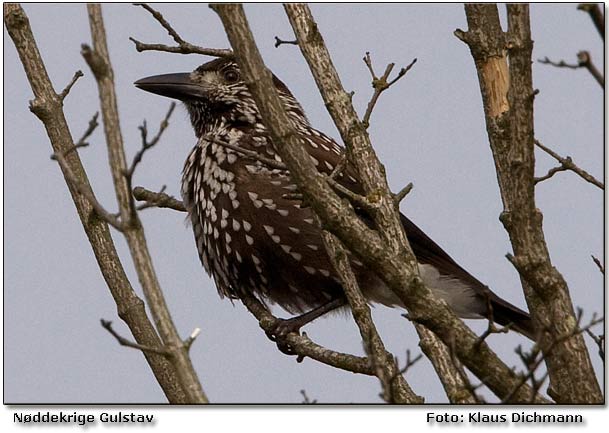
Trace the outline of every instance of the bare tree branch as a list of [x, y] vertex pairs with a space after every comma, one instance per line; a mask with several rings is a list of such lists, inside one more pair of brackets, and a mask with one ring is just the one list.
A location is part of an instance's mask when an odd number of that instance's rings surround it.
[[398, 193], [394, 194], [394, 199], [396, 206], [400, 206], [399, 205], [412, 190], [413, 188], [413, 183], [411, 182], [401, 189]]
[[[92, 190], [79, 180], [73, 171], [70, 165], [67, 161], [64, 152], [54, 153], [50, 158], [56, 160], [61, 167], [66, 181], [68, 183], [80, 194], [85, 197], [93, 208], [96, 214], [100, 219], [109, 224], [117, 230], [121, 232], [124, 230], [124, 226], [121, 220], [117, 216], [106, 210], [103, 206], [97, 199]], [[76, 145], [67, 150], [67, 154], [73, 152], [77, 147]]]
[[598, 347], [598, 352], [599, 356], [603, 361], [605, 360], [604, 355], [605, 357], [605, 334], [597, 336], [591, 330], [587, 329], [586, 332], [593, 340], [597, 345]]
[[[74, 147], [73, 140], [63, 113], [61, 98], [55, 92], [48, 76], [30, 27], [28, 18], [20, 5], [13, 3], [4, 3], [4, 19], [7, 30], [14, 43], [33, 91], [35, 98], [32, 102], [32, 108], [45, 127], [55, 154], [64, 154], [72, 174], [69, 178], [76, 178], [83, 187], [90, 191], [91, 187], [77, 152], [65, 153]], [[68, 179], [67, 184], [82, 224], [91, 246], [104, 279], [117, 305], [119, 317], [128, 325], [137, 343], [155, 348], [162, 344], [152, 324], [146, 314], [143, 301], [136, 295], [126, 275], [115, 248], [107, 223], [101, 219], [90, 217], [95, 211], [90, 201], [79, 192]], [[174, 368], [165, 357], [154, 354], [143, 353], [169, 401], [174, 404], [188, 402], [187, 397], [181, 387]], [[59, 165], [63, 171], [67, 167]]]
[[569, 156], [564, 158], [544, 145], [539, 140], [534, 140], [535, 145], [558, 161], [562, 165], [551, 169], [549, 171], [545, 176], [534, 179], [535, 183], [538, 183], [551, 177], [556, 173], [560, 171], [572, 171], [583, 179], [603, 190], [604, 190], [604, 184], [575, 164]]
[[120, 345], [140, 350], [143, 352], [148, 352], [157, 354], [165, 356], [169, 355], [169, 351], [163, 347], [152, 347], [132, 342], [118, 334], [112, 327], [112, 322], [107, 320], [101, 319], [101, 323], [102, 327], [108, 331], [117, 341]]
[[[356, 373], [374, 376], [375, 372], [369, 359], [333, 351], [317, 344], [310, 340], [306, 334], [300, 335], [294, 332], [286, 334], [285, 341], [298, 357], [301, 361], [305, 356], [333, 367]], [[259, 322], [259, 326], [267, 333], [271, 332], [275, 329], [278, 319], [272, 315], [264, 305], [252, 295], [247, 293], [240, 294], [240, 299], [244, 305], [256, 318]]]
[[142, 7], [150, 13], [169, 34], [178, 46], [169, 46], [162, 44], [149, 44], [139, 41], [132, 37], [129, 38], [135, 45], [137, 52], [150, 51], [161, 51], [182, 54], [197, 54], [218, 57], [227, 57], [232, 55], [232, 51], [225, 49], [206, 48], [194, 45], [183, 40], [164, 17], [150, 6], [143, 3], [135, 3], [134, 5]]
[[588, 13], [601, 37], [604, 41], [605, 32], [604, 23], [604, 15], [598, 3], [582, 3], [578, 5], [577, 9]]
[[605, 269], [603, 265], [599, 259], [593, 255], [592, 254], [592, 259], [598, 268], [600, 272], [604, 275], [605, 273]]
[[193, 367], [186, 348], [179, 336], [170, 314], [158, 281], [147, 246], [146, 238], [133, 201], [129, 180], [125, 175], [127, 166], [118, 112], [112, 67], [110, 61], [100, 4], [88, 4], [87, 7], [93, 44], [93, 48], [83, 47], [83, 54], [94, 74], [97, 82], [111, 170], [126, 239], [140, 283], [146, 296], [151, 313], [164, 345], [172, 351], [170, 361], [174, 364], [176, 373], [190, 403], [207, 403], [208, 400], [203, 391]]
[[579, 66], [586, 68], [589, 72], [595, 79], [602, 88], [604, 88], [604, 77], [602, 73], [601, 73], [593, 62], [590, 53], [587, 51], [581, 51], [577, 53], [578, 62]]
[[577, 55], [578, 60], [577, 64], [568, 63], [563, 60], [557, 61], [559, 62], [550, 60], [547, 56], [542, 59], [538, 59], [538, 63], [547, 64], [556, 67], [560, 68], [577, 69], [583, 68], [587, 69], [600, 86], [604, 88], [604, 77], [592, 61], [590, 53], [587, 51], [580, 51]]
[[[515, 380], [515, 374], [483, 343], [483, 351], [475, 351], [474, 347], [477, 337], [454, 313], [443, 301], [439, 301], [424, 285], [418, 275], [417, 261], [407, 241], [395, 204], [394, 198], [388, 187], [383, 168], [372, 147], [366, 130], [359, 120], [353, 107], [350, 95], [344, 90], [319, 30], [307, 5], [303, 4], [284, 4], [286, 12], [299, 43], [299, 47], [309, 66], [328, 109], [346, 145], [350, 163], [354, 165], [365, 192], [379, 203], [379, 210], [373, 215], [379, 238], [368, 237], [367, 227], [358, 226], [359, 220], [349, 218], [349, 209], [341, 209], [338, 213], [341, 217], [334, 220], [335, 215], [321, 204], [330, 202], [330, 198], [326, 198], [320, 203], [314, 203], [314, 193], [319, 192], [311, 178], [299, 186], [306, 192], [305, 188], [309, 186], [311, 205], [331, 232], [339, 237], [343, 243], [379, 275], [396, 294], [407, 308], [413, 320], [426, 326], [445, 342], [455, 337], [457, 342], [455, 346], [458, 358], [494, 392], [501, 395], [509, 389], [507, 385]], [[530, 388], [515, 400], [528, 401], [531, 396]], [[289, 167], [292, 174], [299, 168], [297, 162]]]
[[283, 40], [281, 39], [277, 36], [275, 36], [275, 45], [274, 43], [275, 48], [277, 48], [282, 45], [298, 45], [298, 42], [295, 40]]
[[[460, 359], [477, 375], [484, 377], [487, 385], [500, 396], [509, 391], [517, 379], [513, 371], [506, 365], [484, 343], [480, 351], [472, 351], [477, 338], [443, 301], [436, 299], [422, 283], [417, 274], [417, 263], [411, 251], [407, 254], [403, 249], [408, 243], [395, 210], [393, 196], [388, 190], [381, 166], [376, 158], [374, 164], [367, 165], [374, 154], [369, 146], [359, 147], [360, 142], [351, 153], [350, 162], [354, 164], [361, 163], [357, 170], [366, 191], [380, 191], [374, 198], [382, 202], [382, 215], [374, 220], [379, 230], [371, 230], [355, 213], [351, 207], [340, 199], [317, 170], [304, 148], [298, 135], [293, 129], [274, 87], [270, 73], [265, 67], [251, 35], [241, 7], [237, 5], [212, 5], [213, 9], [220, 14], [243, 74], [273, 141], [283, 143], [277, 149], [304, 197], [324, 223], [324, 227], [334, 234], [368, 266], [376, 270], [378, 274], [398, 295], [419, 322], [423, 323], [443, 339], [450, 333], [458, 334], [456, 349]], [[326, 70], [331, 63], [321, 36], [306, 5], [285, 5], [301, 48], [320, 87], [325, 101], [349, 149], [354, 140], [366, 135], [360, 121], [354, 122], [350, 95], [342, 89], [329, 98], [326, 86], [329, 82], [338, 86], [339, 80], [335, 70]], [[530, 388], [522, 389], [513, 401], [529, 401], [533, 392]], [[349, 111], [334, 110], [349, 103]], [[386, 226], [390, 220], [392, 225], [389, 231]], [[323, 57], [316, 56], [323, 51]], [[320, 74], [326, 78], [320, 80]]]
[[516, 348], [516, 352], [520, 357], [526, 368], [526, 373], [522, 374], [520, 381], [515, 389], [507, 396], [502, 400], [502, 404], [508, 402], [513, 392], [515, 392], [529, 380], [533, 381], [533, 388], [538, 391], [545, 380], [545, 375], [540, 379], [535, 379], [535, 373], [548, 355], [562, 343], [569, 340], [575, 336], [580, 335], [584, 332], [590, 333], [591, 328], [603, 322], [603, 318], [598, 319], [594, 316], [588, 324], [583, 327], [579, 327], [582, 315], [581, 309], [579, 310], [576, 325], [570, 333], [550, 342], [549, 346], [542, 351], [539, 344], [535, 344], [528, 352], [524, 352], [521, 346]]
[[372, 86], [374, 90], [373, 94], [369, 102], [365, 113], [362, 122], [365, 128], [369, 127], [370, 123], [369, 123], [372, 112], [381, 94], [389, 88], [405, 75], [413, 67], [417, 60], [416, 58], [406, 67], [401, 69], [395, 78], [389, 81], [389, 77], [395, 65], [394, 63], [388, 64], [384, 73], [380, 78], [375, 75], [369, 51], [366, 54], [363, 59], [371, 74], [372, 78]]
[[79, 78], [83, 76], [83, 75], [82, 71], [78, 70], [79, 71], [76, 71], [73, 77], [66, 87], [65, 87], [59, 95], [60, 100], [62, 101], [66, 98], [70, 91], [73, 86]]
[[141, 187], [135, 187], [133, 190], [133, 195], [136, 200], [147, 202], [148, 207], [168, 208], [182, 212], [186, 212], [186, 209], [183, 203], [179, 200], [162, 192], [154, 192]]
[[447, 347], [435, 334], [420, 324], [415, 324], [415, 328], [420, 338], [419, 345], [426, 356], [431, 362], [442, 384], [449, 401], [453, 404], [477, 404], [481, 402], [469, 383], [462, 378], [468, 378], [462, 365], [455, 356], [452, 356]]
[[[490, 4], [467, 4], [465, 8], [469, 31], [456, 30], [455, 35], [469, 46], [478, 73], [490, 145], [493, 155], [504, 209], [500, 218], [510, 238], [514, 254], [512, 262], [520, 274], [534, 327], [547, 332], [540, 333], [541, 345], [550, 375], [550, 394], [561, 403], [589, 403], [602, 401], [603, 397], [584, 342], [580, 334], [563, 341], [562, 336], [571, 335], [575, 315], [566, 281], [552, 264], [544, 237], [541, 213], [535, 204], [534, 189], [534, 143], [532, 83], [531, 57], [532, 47], [528, 6], [523, 4], [507, 4], [508, 32], [504, 32], [500, 24], [497, 6]], [[549, 352], [550, 341], [562, 341]], [[513, 398], [511, 391], [507, 396]]]
[[157, 144], [169, 124], [169, 120], [175, 108], [176, 104], [172, 102], [165, 117], [161, 122], [157, 134], [148, 142], [148, 130], [146, 121], [144, 120], [142, 125], [138, 127], [141, 133], [142, 147], [135, 155], [131, 165], [125, 172], [124, 174], [128, 179], [129, 183], [131, 181], [137, 165], [140, 163], [145, 152]]
[[[382, 397], [388, 403], [408, 404], [424, 402], [423, 398], [415, 394], [405, 380], [394, 357], [386, 349], [373, 321], [367, 301], [362, 294], [353, 271], [351, 267], [347, 253], [340, 241], [326, 231], [322, 229], [322, 238], [332, 264], [340, 276], [343, 288], [351, 309], [353, 316], [361, 335], [366, 353], [371, 361], [376, 375], [380, 381], [383, 390]], [[410, 366], [408, 362], [406, 369]]]
[[558, 68], [579, 69], [581, 66], [578, 64], [574, 64], [568, 63], [564, 60], [561, 59], [560, 61], [554, 61], [550, 59], [547, 56], [542, 59], [538, 59], [538, 62], [543, 64], [547, 64]]

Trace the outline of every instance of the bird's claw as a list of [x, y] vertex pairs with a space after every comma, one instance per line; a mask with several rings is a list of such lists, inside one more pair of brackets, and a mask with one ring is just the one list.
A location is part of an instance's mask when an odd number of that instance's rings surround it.
[[300, 328], [302, 325], [298, 320], [290, 319], [277, 319], [277, 321], [271, 329], [266, 332], [267, 337], [272, 341], [276, 343], [279, 350], [288, 355], [297, 355], [297, 354], [292, 347], [286, 340], [288, 334], [293, 333], [300, 334]]

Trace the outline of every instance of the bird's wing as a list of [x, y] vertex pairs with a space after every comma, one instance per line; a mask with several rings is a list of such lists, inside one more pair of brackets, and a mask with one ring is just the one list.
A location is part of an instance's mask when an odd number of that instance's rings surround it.
[[[401, 221], [414, 254], [420, 264], [427, 264], [436, 268], [441, 275], [456, 279], [472, 289], [476, 294], [482, 313], [486, 314], [487, 306], [489, 302], [493, 310], [493, 319], [504, 326], [512, 322], [514, 329], [533, 339], [533, 330], [529, 314], [499, 297], [484, 284], [464, 269], [454, 260], [436, 243], [408, 218], [401, 213]], [[345, 150], [333, 140], [320, 132], [314, 130], [314, 134], [308, 134], [306, 139], [307, 145], [306, 150], [320, 163], [316, 164], [319, 171], [329, 174], [342, 160]], [[355, 193], [362, 194], [363, 190], [361, 185], [357, 180], [356, 170], [351, 166], [347, 165], [342, 176], [337, 177], [337, 181]], [[363, 209], [356, 209], [361, 217], [368, 225], [373, 226], [372, 220]]]

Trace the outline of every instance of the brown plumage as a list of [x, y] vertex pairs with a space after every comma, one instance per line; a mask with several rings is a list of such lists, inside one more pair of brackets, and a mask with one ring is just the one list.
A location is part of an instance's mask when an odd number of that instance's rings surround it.
[[[200, 257], [204, 267], [213, 277], [221, 296], [237, 299], [242, 292], [251, 293], [264, 302], [276, 303], [293, 314], [311, 312], [289, 322], [293, 329], [344, 303], [344, 294], [338, 278], [327, 256], [311, 210], [289, 195], [298, 191], [288, 171], [264, 163], [259, 159], [231, 149], [235, 146], [281, 162], [247, 87], [241, 78], [238, 66], [233, 59], [223, 58], [204, 64], [191, 73], [162, 75], [145, 78], [134, 83], [141, 89], [183, 101], [188, 110], [198, 141], [185, 162], [182, 180], [182, 195], [190, 216]], [[492, 307], [494, 321], [504, 325], [511, 323], [514, 329], [533, 339], [533, 331], [528, 314], [500, 298], [460, 266], [406, 217], [401, 217], [410, 243], [417, 258], [423, 280], [437, 295], [445, 299], [458, 315], [468, 318], [484, 318], [488, 316], [488, 304]], [[318, 170], [330, 174], [341, 159], [344, 150], [332, 139], [310, 125], [301, 107], [283, 83], [275, 77], [274, 81], [288, 114]], [[365, 296], [371, 301], [391, 306], [401, 306], [400, 302], [375, 273], [364, 266], [355, 256], [351, 260]], [[362, 192], [353, 170], [347, 168], [337, 180], [352, 191]]]

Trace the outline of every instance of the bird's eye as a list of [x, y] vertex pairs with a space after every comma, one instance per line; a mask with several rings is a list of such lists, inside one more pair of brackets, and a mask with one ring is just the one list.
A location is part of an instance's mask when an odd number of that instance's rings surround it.
[[229, 69], [225, 71], [223, 75], [225, 80], [230, 83], [238, 82], [239, 78], [239, 72], [233, 69]]

